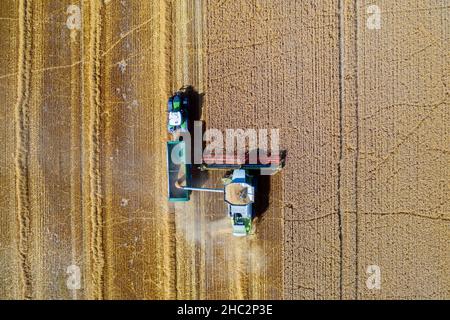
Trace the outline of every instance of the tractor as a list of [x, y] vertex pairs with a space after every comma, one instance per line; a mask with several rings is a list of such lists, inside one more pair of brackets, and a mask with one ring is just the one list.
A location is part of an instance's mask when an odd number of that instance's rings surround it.
[[189, 98], [185, 89], [183, 88], [178, 91], [172, 96], [168, 100], [168, 132], [172, 134], [177, 131], [184, 132], [188, 132], [188, 118]]

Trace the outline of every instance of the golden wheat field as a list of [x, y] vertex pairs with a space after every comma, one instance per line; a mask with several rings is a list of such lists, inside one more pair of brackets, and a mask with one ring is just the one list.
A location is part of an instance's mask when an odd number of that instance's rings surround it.
[[[1, 0], [0, 11], [0, 299], [450, 299], [450, 3], [446, 0], [147, 0]], [[201, 120], [210, 128], [221, 130], [238, 128], [279, 129], [281, 148], [287, 152], [285, 168], [259, 184], [267, 192], [264, 212], [255, 219], [255, 232], [248, 237], [233, 238], [222, 197], [211, 193], [192, 193], [190, 202], [168, 203], [166, 158], [167, 124], [167, 99], [177, 88], [191, 84], [202, 96]], [[220, 179], [220, 173], [212, 172], [204, 185], [215, 187]], [[378, 286], [370, 286], [374, 272], [381, 277]], [[70, 286], [75, 273], [80, 285]]]

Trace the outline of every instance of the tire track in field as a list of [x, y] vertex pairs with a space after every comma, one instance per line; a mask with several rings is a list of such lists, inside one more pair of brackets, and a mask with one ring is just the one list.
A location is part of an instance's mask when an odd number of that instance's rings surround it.
[[31, 262], [29, 256], [31, 242], [30, 201], [29, 178], [30, 129], [29, 119], [30, 99], [31, 71], [32, 41], [32, 18], [31, 1], [27, 0], [21, 0], [19, 3], [19, 35], [18, 68], [18, 74], [16, 114], [16, 196], [19, 225], [19, 238], [18, 247], [21, 271], [21, 291], [23, 299], [32, 299], [32, 285]]
[[18, 16], [18, 1], [3, 1], [1, 5], [2, 16], [15, 17], [10, 19], [0, 19], [0, 32], [2, 41], [0, 43], [0, 75], [15, 73], [13, 77], [0, 77], [0, 133], [2, 141], [0, 155], [0, 165], [2, 169], [0, 175], [0, 295], [1, 299], [17, 299], [22, 297], [19, 286], [21, 276], [18, 249], [18, 214], [16, 206], [16, 185], [15, 181], [16, 167], [16, 160], [15, 156], [16, 144], [15, 133], [16, 121], [17, 85], [18, 80], [17, 76], [18, 38], [19, 23]]
[[[170, 65], [171, 61], [172, 39], [171, 26], [173, 22], [170, 15], [173, 4], [170, 4], [163, 0], [159, 2], [160, 10], [161, 14], [159, 24], [161, 36], [159, 40], [160, 49], [156, 73], [155, 77], [160, 77], [159, 101], [161, 99], [160, 116], [163, 120], [166, 115], [166, 99], [171, 90], [171, 80], [172, 70]], [[176, 281], [177, 277], [176, 272], [176, 233], [175, 218], [173, 214], [169, 212], [169, 206], [165, 201], [162, 212], [169, 218], [164, 219], [164, 226], [165, 232], [162, 238], [163, 239], [162, 262], [164, 266], [168, 266], [164, 273], [166, 286], [162, 297], [165, 299], [173, 299], [177, 297], [176, 286]], [[165, 148], [163, 147], [160, 153], [159, 162], [162, 167], [166, 166]], [[166, 173], [164, 170], [155, 180], [160, 181], [166, 181]], [[161, 131], [159, 135], [158, 141], [162, 140], [166, 135], [165, 131]], [[161, 190], [166, 190], [166, 185], [164, 182]], [[164, 129], [166, 128], [164, 122]]]
[[88, 296], [95, 299], [103, 299], [103, 289], [105, 258], [103, 236], [103, 224], [101, 174], [100, 171], [100, 114], [101, 110], [100, 91], [101, 86], [100, 81], [100, 64], [101, 54], [100, 50], [101, 28], [101, 9], [102, 3], [99, 1], [91, 1], [89, 4], [89, 35], [88, 58], [86, 64], [87, 70], [89, 109], [88, 121], [86, 134], [87, 154], [88, 159], [86, 171], [89, 184], [89, 194], [88, 199], [85, 203], [88, 207], [90, 222], [90, 234], [89, 251], [91, 267], [90, 276], [92, 282]]

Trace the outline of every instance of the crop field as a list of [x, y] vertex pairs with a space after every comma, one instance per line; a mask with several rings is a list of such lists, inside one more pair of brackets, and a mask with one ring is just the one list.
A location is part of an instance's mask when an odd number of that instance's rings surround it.
[[[450, 3], [446, 0], [329, 0], [1, 0], [0, 13], [0, 299], [450, 299]], [[177, 89], [190, 84], [199, 94], [199, 115], [205, 128], [225, 132], [229, 129], [277, 130], [281, 149], [286, 151], [286, 165], [277, 175], [261, 177], [257, 189], [261, 195], [254, 233], [246, 237], [233, 237], [222, 194], [193, 192], [189, 202], [168, 203], [166, 158], [167, 124], [167, 100]], [[219, 187], [222, 173], [213, 171], [201, 175], [204, 187]]]

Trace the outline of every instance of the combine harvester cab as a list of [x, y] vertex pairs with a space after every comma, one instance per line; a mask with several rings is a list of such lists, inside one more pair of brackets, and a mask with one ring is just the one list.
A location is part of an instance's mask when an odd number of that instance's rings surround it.
[[167, 141], [167, 160], [168, 182], [168, 197], [170, 202], [185, 202], [190, 200], [190, 191], [179, 187], [179, 180], [183, 183], [182, 187], [191, 185], [191, 165], [187, 162], [186, 145], [184, 141]]

